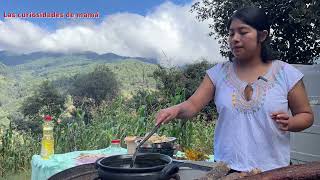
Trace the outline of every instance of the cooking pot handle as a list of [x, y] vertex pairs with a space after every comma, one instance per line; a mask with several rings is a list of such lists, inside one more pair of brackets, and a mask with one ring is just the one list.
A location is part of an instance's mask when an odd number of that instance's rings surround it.
[[[99, 170], [97, 169], [99, 169], [98, 161], [106, 157], [101, 157], [97, 159], [95, 163], [95, 169]], [[98, 176], [99, 177], [97, 177], [92, 180], [102, 180], [102, 178]]]
[[95, 162], [95, 168], [98, 169], [99, 168], [98, 161], [106, 157], [102, 157], [98, 158]]
[[168, 165], [163, 169], [162, 170], [160, 173], [159, 180], [166, 180], [170, 179], [170, 176], [178, 172], [179, 169], [178, 164], [172, 163], [171, 163]]

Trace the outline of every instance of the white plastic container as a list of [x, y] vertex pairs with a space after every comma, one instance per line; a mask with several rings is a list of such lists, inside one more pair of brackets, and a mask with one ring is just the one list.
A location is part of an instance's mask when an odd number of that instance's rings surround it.
[[137, 137], [135, 136], [128, 136], [124, 139], [127, 146], [128, 154], [134, 154], [135, 151], [137, 146], [135, 142], [135, 141]]

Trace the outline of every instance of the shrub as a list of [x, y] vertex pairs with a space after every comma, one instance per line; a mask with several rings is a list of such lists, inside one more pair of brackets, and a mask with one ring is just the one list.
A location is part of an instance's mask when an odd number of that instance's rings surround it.
[[110, 69], [106, 66], [100, 65], [96, 67], [94, 71], [87, 74], [80, 74], [76, 76], [72, 87], [70, 93], [75, 96], [91, 98], [94, 100], [97, 105], [101, 103], [102, 101], [107, 100], [111, 100], [118, 94], [119, 90], [118, 83], [113, 72], [109, 70]]

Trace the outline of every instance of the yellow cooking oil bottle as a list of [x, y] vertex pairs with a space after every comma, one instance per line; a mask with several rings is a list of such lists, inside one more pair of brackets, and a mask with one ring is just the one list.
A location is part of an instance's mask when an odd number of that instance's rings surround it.
[[43, 160], [44, 158], [45, 160], [50, 159], [50, 158], [54, 153], [54, 140], [53, 131], [54, 125], [52, 121], [52, 117], [48, 115], [47, 114], [44, 118], [43, 129], [43, 134], [41, 144], [41, 152], [40, 154]]

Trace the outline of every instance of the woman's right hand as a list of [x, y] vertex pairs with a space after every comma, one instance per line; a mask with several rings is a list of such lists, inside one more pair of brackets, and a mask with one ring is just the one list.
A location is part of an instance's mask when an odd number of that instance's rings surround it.
[[177, 106], [172, 106], [165, 109], [161, 109], [156, 115], [156, 124], [158, 125], [160, 123], [167, 123], [177, 117], [179, 113], [179, 106], [175, 105]]

